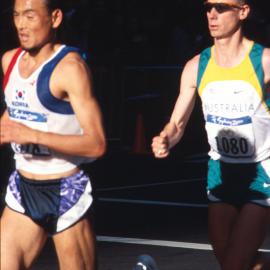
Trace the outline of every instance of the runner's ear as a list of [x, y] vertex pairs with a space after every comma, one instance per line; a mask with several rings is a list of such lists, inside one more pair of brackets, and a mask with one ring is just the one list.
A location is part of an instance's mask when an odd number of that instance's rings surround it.
[[243, 5], [240, 11], [240, 18], [241, 20], [245, 20], [249, 15], [250, 11], [250, 9], [249, 5]]
[[51, 17], [52, 23], [52, 27], [56, 29], [57, 28], [59, 27], [62, 22], [63, 18], [63, 12], [59, 9], [55, 9], [52, 13]]

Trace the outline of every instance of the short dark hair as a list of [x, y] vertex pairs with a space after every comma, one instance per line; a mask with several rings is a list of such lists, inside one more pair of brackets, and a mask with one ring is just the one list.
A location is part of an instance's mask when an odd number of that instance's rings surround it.
[[48, 11], [52, 12], [53, 10], [58, 9], [63, 10], [61, 11], [65, 12], [65, 1], [63, 0], [43, 0], [48, 10]]
[[247, 0], [237, 0], [241, 6], [242, 5], [247, 4]]

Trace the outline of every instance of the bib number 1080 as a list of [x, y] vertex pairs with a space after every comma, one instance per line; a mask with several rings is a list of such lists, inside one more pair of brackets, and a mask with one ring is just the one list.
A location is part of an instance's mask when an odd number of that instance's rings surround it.
[[225, 154], [232, 155], [245, 155], [247, 154], [249, 149], [247, 139], [242, 137], [238, 138], [217, 137], [215, 137], [215, 138], [216, 142], [218, 151]]

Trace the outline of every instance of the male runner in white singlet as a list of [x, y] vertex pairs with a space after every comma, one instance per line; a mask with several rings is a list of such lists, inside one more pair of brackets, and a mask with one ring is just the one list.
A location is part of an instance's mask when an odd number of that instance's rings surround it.
[[208, 140], [210, 146], [208, 170], [207, 188], [209, 203], [209, 237], [214, 251], [222, 270], [249, 270], [270, 269], [270, 261], [264, 256], [257, 253], [269, 227], [270, 203], [270, 62], [270, 50], [244, 37], [242, 33], [242, 23], [248, 16], [250, 8], [245, 0], [207, 0], [204, 5], [208, 20], [209, 31], [214, 40], [214, 45], [193, 58], [186, 63], [181, 78], [180, 93], [170, 120], [158, 136], [153, 138], [152, 147], [154, 154], [157, 158], [163, 158], [169, 155], [170, 150], [181, 138], [193, 108], [197, 91], [201, 98]]
[[80, 164], [91, 162], [104, 154], [106, 146], [101, 113], [93, 93], [91, 76], [86, 64], [80, 55], [78, 49], [61, 44], [56, 41], [57, 33], [63, 19], [63, 15], [60, 0], [15, 0], [13, 14], [14, 21], [20, 44], [20, 48], [9, 51], [3, 55], [2, 64], [4, 75], [3, 87], [7, 109], [1, 117], [0, 136], [1, 144], [11, 143], [17, 168], [10, 177], [5, 198], [6, 205], [1, 218], [1, 270], [29, 269], [43, 247], [48, 236], [52, 236], [60, 264], [60, 269], [67, 270], [91, 270], [95, 269], [95, 237], [89, 221], [85, 216], [92, 203], [91, 186], [90, 179], [80, 168]]

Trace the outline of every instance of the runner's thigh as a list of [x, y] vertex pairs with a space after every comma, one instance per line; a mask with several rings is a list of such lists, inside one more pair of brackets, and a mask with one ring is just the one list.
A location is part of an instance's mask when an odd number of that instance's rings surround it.
[[226, 254], [227, 247], [230, 240], [232, 229], [237, 218], [239, 214], [238, 210], [234, 206], [224, 203], [210, 203], [208, 210], [208, 223], [209, 237], [215, 254], [220, 264], [222, 264], [224, 258]]
[[[228, 248], [227, 253], [226, 261], [224, 269], [244, 269], [252, 262], [266, 235], [267, 229], [269, 225], [269, 220], [270, 208], [263, 207], [255, 204], [246, 204], [241, 210], [236, 222], [235, 223], [232, 230]], [[240, 268], [233, 268], [232, 265], [236, 265]]]
[[6, 207], [1, 218], [1, 257], [1, 270], [15, 270], [20, 269], [29, 268], [37, 256], [40, 252], [45, 243], [47, 238], [46, 234], [43, 229], [34, 223], [31, 219], [24, 215], [14, 211]]
[[60, 264], [60, 270], [95, 270], [95, 236], [91, 225], [89, 221], [85, 218], [80, 221], [73, 226], [53, 236], [53, 239], [55, 244], [56, 250]]

